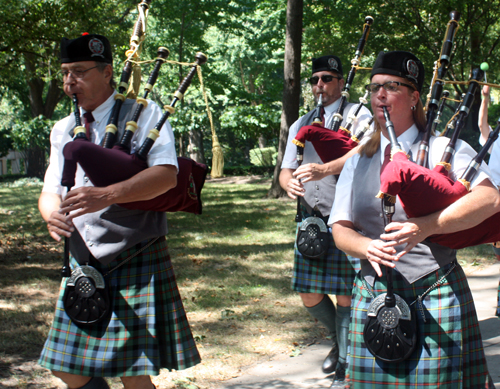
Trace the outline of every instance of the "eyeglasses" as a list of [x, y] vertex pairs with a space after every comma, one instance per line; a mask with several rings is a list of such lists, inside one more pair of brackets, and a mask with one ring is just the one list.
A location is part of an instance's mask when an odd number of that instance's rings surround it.
[[76, 79], [82, 79], [88, 71], [98, 67], [98, 65], [95, 66], [84, 70], [74, 69], [76, 70], [62, 70], [60, 73], [61, 76], [63, 80], [68, 78], [70, 74]]
[[325, 84], [330, 82], [334, 79], [342, 79], [342, 77], [335, 76], [331, 75], [322, 75], [321, 77], [315, 76], [311, 77], [309, 80], [310, 84], [313, 85], [317, 85], [319, 81], [320, 77], [322, 81]]
[[416, 90], [415, 87], [409, 84], [404, 83], [396, 81], [389, 81], [383, 84], [372, 83], [365, 86], [365, 89], [372, 94], [377, 93], [380, 89], [380, 87], [383, 87], [385, 91], [390, 92], [397, 92], [398, 90], [398, 86], [405, 86], [412, 89], [412, 90]]

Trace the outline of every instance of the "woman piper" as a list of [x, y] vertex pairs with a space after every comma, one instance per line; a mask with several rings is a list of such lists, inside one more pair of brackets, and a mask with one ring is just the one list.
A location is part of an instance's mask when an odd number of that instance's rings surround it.
[[[333, 236], [340, 249], [355, 257], [361, 258], [362, 271], [356, 277], [353, 293], [350, 334], [351, 344], [348, 372], [351, 389], [383, 387], [414, 388], [488, 388], [489, 379], [475, 307], [465, 275], [456, 258], [456, 251], [430, 242], [425, 238], [438, 233], [448, 233], [472, 227], [500, 210], [500, 196], [483, 167], [472, 184], [471, 192], [444, 210], [423, 217], [408, 219], [398, 201], [395, 208], [394, 220], [385, 227], [380, 199], [376, 198], [380, 185], [380, 172], [389, 138], [383, 109], [389, 113], [400, 146], [414, 161], [425, 126], [425, 117], [420, 96], [424, 79], [424, 67], [416, 56], [407, 51], [380, 52], [371, 71], [371, 83], [365, 87], [371, 94], [371, 104], [377, 132], [359, 153], [346, 162], [337, 187], [336, 198], [331, 218]], [[398, 295], [411, 307], [421, 307], [412, 311], [417, 321], [417, 348], [406, 360], [396, 363], [378, 360], [367, 348], [363, 335], [368, 309], [373, 299], [387, 290], [386, 267], [392, 268], [394, 293]], [[450, 173], [451, 178], [460, 177], [475, 153], [471, 147], [459, 140]], [[431, 170], [439, 160], [447, 144], [447, 138], [430, 137], [429, 163]], [[422, 304], [415, 303], [420, 295]]]

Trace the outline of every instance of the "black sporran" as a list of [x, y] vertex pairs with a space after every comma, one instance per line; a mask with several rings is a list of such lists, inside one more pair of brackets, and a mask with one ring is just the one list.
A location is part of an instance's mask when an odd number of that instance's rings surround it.
[[387, 294], [384, 293], [373, 300], [368, 309], [368, 314], [363, 333], [366, 346], [372, 355], [376, 358], [385, 362], [400, 362], [409, 358], [416, 348], [417, 344], [417, 325], [415, 316], [406, 302], [399, 296], [394, 294], [395, 300], [395, 304], [389, 303], [386, 299]]
[[298, 251], [305, 257], [311, 259], [319, 259], [324, 258], [328, 250], [329, 236], [328, 229], [325, 222], [319, 217], [312, 216], [302, 220], [302, 221], [298, 229], [296, 244]]
[[93, 325], [100, 322], [109, 317], [111, 310], [110, 303], [109, 290], [101, 273], [93, 267], [89, 266], [79, 266], [73, 270], [70, 277], [67, 282], [63, 299], [64, 308], [67, 314], [76, 325], [83, 327]]

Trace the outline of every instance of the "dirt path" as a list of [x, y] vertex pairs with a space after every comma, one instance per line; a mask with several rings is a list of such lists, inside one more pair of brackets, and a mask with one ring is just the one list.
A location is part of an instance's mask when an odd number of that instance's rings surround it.
[[207, 178], [206, 182], [210, 183], [227, 184], [267, 184], [271, 185], [273, 179], [268, 178], [258, 175], [253, 175], [249, 176], [231, 176], [216, 178], [210, 178], [212, 177]]

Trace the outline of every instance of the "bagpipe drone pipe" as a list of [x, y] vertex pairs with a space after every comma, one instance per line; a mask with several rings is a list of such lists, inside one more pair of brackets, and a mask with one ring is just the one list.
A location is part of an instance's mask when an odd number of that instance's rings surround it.
[[458, 27], [458, 22], [460, 18], [460, 13], [456, 11], [452, 11], [450, 14], [450, 20], [448, 24], [444, 40], [442, 46], [439, 60], [437, 64], [437, 68], [433, 75], [433, 80], [431, 83], [431, 91], [429, 100], [427, 104], [426, 119], [427, 119], [424, 137], [420, 143], [416, 161], [419, 166], [427, 166], [428, 162], [428, 155], [429, 141], [436, 118], [439, 107], [439, 102], [443, 93], [444, 84], [444, 80], [450, 64], [454, 38]]
[[360, 63], [360, 60], [364, 50], [364, 47], [368, 38], [370, 31], [372, 25], [374, 20], [372, 16], [366, 16], [362, 35], [358, 43], [354, 58], [350, 61], [352, 65], [350, 70], [344, 87], [341, 95], [341, 99], [340, 104], [336, 113], [334, 114], [332, 127], [333, 131], [337, 132], [343, 119], [342, 113], [349, 98], [349, 94], [350, 88], [354, 80], [355, 75]]
[[[358, 43], [354, 58], [351, 60], [352, 66], [348, 75], [341, 97], [339, 108], [333, 117], [332, 129], [320, 120], [314, 121], [311, 125], [307, 125], [300, 128], [293, 142], [299, 147], [305, 147], [305, 141], [311, 142], [315, 150], [324, 164], [341, 157], [358, 145], [363, 136], [368, 130], [372, 122], [368, 122], [362, 129], [355, 134], [351, 134], [351, 127], [363, 105], [367, 104], [368, 93], [359, 99], [360, 103], [356, 108], [353, 114], [347, 118], [345, 127], [340, 126], [343, 119], [342, 114], [349, 96], [349, 91], [354, 79], [370, 30], [373, 20], [372, 16], [366, 16], [362, 35]], [[320, 102], [318, 102], [316, 117], [319, 117], [319, 111]]]

